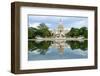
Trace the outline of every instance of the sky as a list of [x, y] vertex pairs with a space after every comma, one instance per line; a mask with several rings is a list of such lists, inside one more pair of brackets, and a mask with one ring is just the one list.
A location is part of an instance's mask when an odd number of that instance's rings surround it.
[[84, 17], [76, 16], [77, 17], [73, 16], [49, 16], [35, 15], [29, 15], [28, 18], [28, 26], [31, 27], [35, 27], [36, 29], [37, 25], [38, 27], [40, 23], [45, 23], [49, 28], [50, 29], [55, 29], [58, 25], [60, 22], [64, 25], [64, 28], [68, 28], [69, 29], [73, 27], [75, 28], [88, 27], [88, 17]]

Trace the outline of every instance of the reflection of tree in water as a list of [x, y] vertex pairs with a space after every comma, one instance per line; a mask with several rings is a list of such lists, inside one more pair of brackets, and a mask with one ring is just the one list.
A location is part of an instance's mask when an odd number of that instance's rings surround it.
[[86, 40], [81, 42], [79, 41], [67, 41], [65, 42], [69, 44], [71, 49], [73, 50], [76, 49], [80, 49], [84, 51], [87, 50], [88, 45], [88, 41]]
[[28, 49], [29, 51], [33, 51], [38, 50], [36, 51], [41, 53], [39, 54], [43, 54], [43, 55], [47, 53], [45, 52], [47, 52], [50, 45], [51, 45], [51, 41], [43, 41], [39, 42], [33, 41], [29, 41], [28, 44]]
[[[62, 51], [59, 52], [64, 52], [61, 50], [65, 50], [64, 49], [63, 45], [64, 46], [65, 43], [66, 44], [70, 45], [70, 47], [72, 50], [76, 49], [80, 49], [84, 51], [87, 50], [88, 45], [88, 41], [86, 40], [81, 42], [79, 41], [66, 41], [66, 43], [64, 42], [64, 45], [62, 42], [59, 43], [59, 41], [55, 42], [56, 41], [43, 41], [39, 42], [33, 41], [28, 41], [28, 50], [32, 52], [32, 51], [36, 51], [40, 53], [38, 54], [45, 55], [51, 45], [52, 43], [52, 45], [55, 44], [59, 44], [58, 48], [58, 49]], [[56, 48], [56, 47], [57, 46], [53, 47]], [[65, 48], [66, 48], [66, 47], [65, 46]]]

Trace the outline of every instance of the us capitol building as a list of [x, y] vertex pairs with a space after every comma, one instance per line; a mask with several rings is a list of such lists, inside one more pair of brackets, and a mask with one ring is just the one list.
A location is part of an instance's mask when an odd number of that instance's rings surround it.
[[66, 38], [65, 35], [66, 34], [70, 31], [66, 29], [65, 29], [61, 19], [60, 20], [60, 21], [57, 26], [52, 32], [53, 34], [53, 38], [60, 39], [65, 39]]
[[51, 48], [57, 48], [60, 54], [63, 54], [64, 53], [64, 49], [65, 47], [69, 48], [71, 47], [67, 44], [66, 43], [66, 38], [65, 34], [69, 32], [69, 30], [65, 29], [63, 24], [62, 21], [61, 19], [57, 26], [52, 33], [53, 33], [53, 38], [55, 38], [55, 40], [54, 40], [52, 45]]

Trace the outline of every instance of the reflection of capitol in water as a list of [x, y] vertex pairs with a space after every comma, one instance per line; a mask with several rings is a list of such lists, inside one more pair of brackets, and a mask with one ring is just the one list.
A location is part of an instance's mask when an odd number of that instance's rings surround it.
[[53, 38], [55, 38], [55, 40], [53, 40], [53, 45], [52, 43], [50, 47], [53, 48], [59, 49], [58, 50], [61, 55], [62, 54], [64, 53], [64, 48], [69, 48], [71, 47], [67, 44], [65, 38], [66, 40], [65, 34], [69, 32], [69, 30], [65, 30], [64, 26], [61, 19], [60, 20], [60, 21], [56, 28], [54, 29], [53, 34]]
[[46, 60], [61, 59], [75, 59], [84, 58], [88, 58], [88, 55], [87, 46], [88, 48], [87, 43], [88, 45], [87, 41], [82, 42], [76, 41], [67, 41], [63, 39], [59, 39], [59, 41], [57, 38], [56, 40], [50, 41], [45, 41], [47, 40], [43, 41], [37, 41], [39, 42], [35, 41], [28, 41], [28, 47], [29, 47], [28, 51], [29, 49], [28, 54], [28, 60]]
[[65, 40], [57, 40], [53, 41], [53, 42], [50, 47], [50, 48], [54, 48], [58, 49], [59, 53], [62, 54], [64, 53], [64, 48], [70, 48], [70, 45], [67, 44]]

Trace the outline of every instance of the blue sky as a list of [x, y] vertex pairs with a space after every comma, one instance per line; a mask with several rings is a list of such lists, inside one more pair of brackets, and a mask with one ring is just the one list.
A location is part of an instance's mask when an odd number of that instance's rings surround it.
[[76, 28], [80, 28], [86, 26], [84, 27], [88, 27], [88, 17], [83, 17], [75, 16], [77, 17], [73, 16], [41, 16], [43, 15], [40, 16], [36, 15], [38, 16], [34, 15], [29, 15], [28, 18], [28, 26], [31, 27], [35, 27], [39, 26], [40, 23], [44, 23], [51, 29], [52, 29], [56, 28], [60, 21], [61, 20], [62, 20], [62, 24], [63, 24], [65, 28], [72, 28], [72, 27]]

